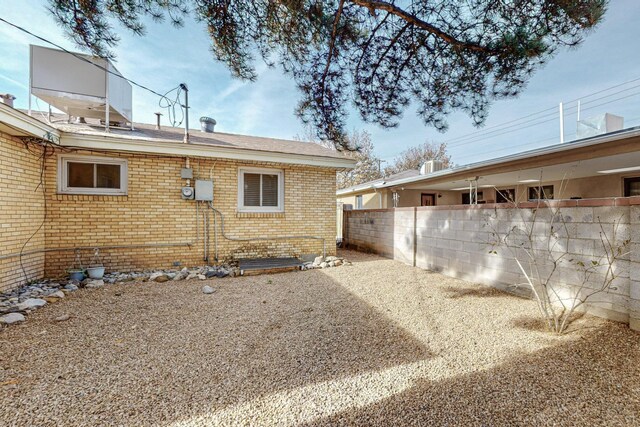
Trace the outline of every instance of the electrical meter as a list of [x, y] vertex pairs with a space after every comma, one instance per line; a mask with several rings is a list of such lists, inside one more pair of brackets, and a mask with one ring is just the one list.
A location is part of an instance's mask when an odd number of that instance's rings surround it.
[[181, 191], [182, 199], [194, 199], [195, 195], [194, 188], [192, 187], [187, 187], [189, 186], [185, 187], [182, 187]]

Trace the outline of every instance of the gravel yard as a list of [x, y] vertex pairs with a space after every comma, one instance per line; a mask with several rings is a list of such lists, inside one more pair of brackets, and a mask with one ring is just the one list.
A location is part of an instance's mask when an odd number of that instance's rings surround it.
[[[94, 290], [79, 290], [62, 301], [32, 313], [27, 322], [0, 330], [0, 425], [42, 426], [65, 425], [181, 426], [230, 425], [408, 425], [493, 426], [502, 425], [625, 426], [640, 425], [640, 336], [625, 326], [586, 316], [576, 321], [567, 335], [559, 337], [544, 332], [537, 320], [533, 302], [371, 255], [344, 252], [353, 265], [329, 269], [217, 280], [114, 285]], [[200, 289], [206, 283], [217, 291], [205, 296]], [[53, 321], [66, 313], [71, 317], [66, 322]]]

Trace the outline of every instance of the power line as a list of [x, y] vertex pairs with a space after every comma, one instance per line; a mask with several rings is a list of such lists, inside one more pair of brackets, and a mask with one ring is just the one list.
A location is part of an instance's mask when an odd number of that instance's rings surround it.
[[[556, 121], [556, 114], [553, 113], [512, 125], [483, 134], [478, 134], [474, 137], [468, 137], [452, 144], [448, 144], [448, 148], [453, 148], [462, 146], [518, 131], [549, 122]], [[581, 108], [581, 111], [587, 111], [597, 107], [615, 102], [639, 95], [640, 92], [635, 92], [628, 95], [620, 97], [585, 108]], [[584, 103], [583, 105], [588, 105], [594, 102], [616, 95], [620, 94], [639, 87], [640, 85], [637, 85], [605, 96], [599, 97]], [[572, 106], [564, 109], [564, 114], [574, 114], [577, 110], [577, 106]], [[546, 117], [550, 117], [554, 117], [545, 120], [537, 121]], [[530, 125], [522, 126], [522, 124], [531, 123]]]
[[[495, 150], [486, 151], [481, 154], [489, 154], [493, 153], [506, 151], [515, 148], [523, 147], [536, 144], [542, 144], [547, 142], [558, 141], [559, 137], [556, 136], [542, 140], [540, 140], [511, 146], [507, 147], [503, 147]], [[462, 156], [458, 157], [458, 159], [463, 159], [473, 157], [478, 157], [478, 154], [469, 154]], [[627, 123], [633, 123], [640, 120], [640, 117], [635, 117], [635, 118], [628, 120]], [[590, 109], [612, 102], [619, 100], [620, 99], [618, 99], [611, 101], [594, 106], [587, 108]], [[566, 135], [570, 137], [576, 135], [574, 131], [573, 133]], [[633, 94], [627, 97], [638, 95], [640, 94], [640, 92]], [[547, 146], [546, 145], [539, 145], [542, 147]]]
[[[558, 109], [556, 107], [552, 107], [535, 112], [522, 117], [489, 127], [482, 130], [470, 133], [445, 141], [449, 147], [459, 146], [461, 142], [486, 136], [510, 128], [517, 127], [525, 123], [529, 123], [546, 117], [555, 116], [555, 112], [545, 114], [539, 117], [534, 117], [544, 113]], [[627, 85], [635, 82], [640, 81], [640, 77], [633, 79], [586, 95], [566, 102], [571, 103], [587, 99], [595, 95], [609, 91], [613, 89]], [[602, 99], [608, 98], [628, 91], [640, 87], [640, 85], [635, 85], [619, 91], [586, 101], [581, 105], [587, 105]], [[573, 113], [578, 107], [574, 105], [566, 108], [565, 112]], [[522, 122], [522, 120], [532, 117], [532, 119]], [[495, 130], [488, 132], [487, 131], [495, 128]], [[514, 123], [513, 126], [509, 124]]]

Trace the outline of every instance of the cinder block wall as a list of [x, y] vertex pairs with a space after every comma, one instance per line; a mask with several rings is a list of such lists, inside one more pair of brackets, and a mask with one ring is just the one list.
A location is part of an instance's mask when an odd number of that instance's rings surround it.
[[[40, 158], [42, 151], [36, 147], [31, 147], [31, 151], [27, 150], [24, 144], [19, 140], [0, 132], [0, 292], [12, 288], [30, 280], [42, 277], [44, 270], [44, 253], [40, 252], [28, 254], [33, 251], [43, 249], [45, 245], [44, 229], [39, 228], [44, 218], [44, 202], [42, 190], [39, 186], [40, 178]], [[8, 255], [20, 253], [28, 253], [22, 257]]]
[[[60, 276], [75, 263], [75, 252], [68, 248], [85, 247], [79, 253], [84, 267], [91, 263], [93, 252], [90, 248], [107, 246], [115, 248], [100, 250], [101, 259], [108, 271], [173, 267], [175, 262], [183, 266], [204, 265], [204, 245], [208, 247], [209, 263], [236, 258], [264, 256], [294, 256], [323, 253], [322, 240], [304, 238], [288, 240], [275, 240], [279, 236], [315, 236], [324, 238], [327, 256], [335, 254], [336, 223], [335, 218], [335, 169], [281, 164], [190, 158], [195, 178], [214, 179], [214, 206], [224, 214], [225, 235], [232, 238], [246, 238], [266, 237], [274, 240], [241, 242], [223, 238], [220, 215], [214, 223], [214, 214], [201, 203], [197, 212], [195, 201], [182, 200], [179, 189], [186, 184], [180, 177], [180, 170], [185, 164], [185, 158], [81, 151], [72, 154], [110, 157], [125, 157], [128, 161], [128, 196], [68, 195], [57, 193], [57, 159], [60, 151], [47, 158], [44, 176], [47, 196], [47, 218], [43, 228], [29, 244], [25, 250], [48, 248], [45, 255], [41, 252], [22, 260], [33, 278]], [[2, 194], [0, 256], [18, 252], [28, 237], [40, 225], [44, 214], [42, 191], [35, 191], [40, 179], [39, 152], [37, 146], [31, 147], [36, 154], [31, 154], [20, 141], [2, 137], [0, 149]], [[284, 213], [237, 213], [238, 168], [242, 166], [277, 168], [284, 171]], [[0, 261], [0, 290], [5, 290], [25, 283], [16, 257]], [[208, 241], [204, 239], [204, 216], [208, 217]]]
[[[496, 248], [498, 254], [490, 253], [493, 230], [501, 234], [531, 216], [535, 208], [524, 203], [522, 209], [505, 209], [503, 205], [404, 208], [373, 211], [345, 211], [345, 243], [358, 248], [363, 248], [417, 267], [441, 272], [447, 275], [512, 291], [512, 285], [526, 281], [514, 259], [506, 249]], [[568, 235], [569, 239], [562, 239], [558, 251], [566, 251], [571, 259], [588, 263], [603, 252], [600, 236], [600, 223], [609, 238], [614, 237], [619, 243], [629, 238], [631, 254], [618, 262], [615, 267], [617, 277], [611, 289], [594, 297], [587, 308], [593, 314], [630, 324], [633, 329], [640, 329], [640, 234], [636, 231], [640, 225], [640, 201], [635, 198], [569, 201], [559, 208], [567, 226], [560, 234]], [[575, 290], [582, 282], [579, 268], [566, 262], [558, 270], [554, 278], [563, 289]], [[549, 230], [552, 209], [542, 208], [537, 210], [535, 233], [542, 237]], [[594, 289], [602, 283], [596, 275], [586, 285], [588, 289]], [[614, 234], [614, 223], [619, 224]]]

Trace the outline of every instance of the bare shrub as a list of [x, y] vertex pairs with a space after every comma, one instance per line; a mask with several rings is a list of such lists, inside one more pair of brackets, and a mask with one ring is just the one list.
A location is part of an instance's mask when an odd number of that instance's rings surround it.
[[[539, 308], [542, 318], [549, 329], [557, 333], [565, 332], [575, 313], [588, 302], [596, 302], [595, 297], [599, 294], [616, 289], [614, 284], [623, 270], [623, 260], [628, 259], [630, 243], [629, 237], [621, 237], [620, 227], [623, 217], [603, 224], [600, 217], [594, 218], [593, 225], [597, 230], [595, 249], [578, 255], [572, 246], [576, 239], [570, 227], [571, 219], [556, 202], [545, 200], [538, 200], [534, 208], [525, 208], [512, 200], [510, 209], [495, 209], [486, 217], [485, 227], [489, 229], [490, 239], [490, 253], [498, 255], [499, 251], [506, 252], [515, 262], [526, 282], [512, 285], [516, 287], [524, 287], [530, 291]], [[570, 284], [564, 283], [560, 275], [561, 270], [575, 272], [576, 281]]]

